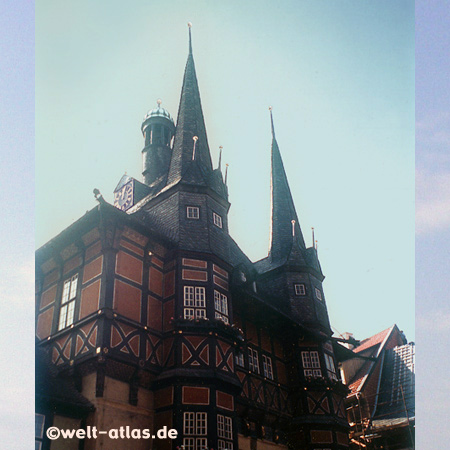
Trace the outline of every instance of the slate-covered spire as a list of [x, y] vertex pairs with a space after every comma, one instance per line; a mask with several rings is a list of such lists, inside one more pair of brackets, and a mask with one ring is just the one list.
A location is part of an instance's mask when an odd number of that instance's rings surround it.
[[[168, 176], [167, 185], [177, 182], [183, 178], [186, 182], [204, 185], [208, 184], [213, 170], [206, 132], [194, 62], [192, 50], [191, 27], [189, 23], [189, 53], [185, 70], [180, 101], [172, 156]], [[194, 152], [194, 136], [198, 138], [195, 142], [195, 155]]]
[[[279, 148], [276, 140], [272, 112], [270, 107], [270, 112], [272, 132], [271, 169], [271, 203], [272, 207], [271, 230], [271, 240], [269, 256], [272, 262], [277, 262], [286, 261], [291, 253], [293, 246], [301, 250], [305, 250], [306, 248], [286, 175]], [[291, 221], [295, 221], [294, 226]]]

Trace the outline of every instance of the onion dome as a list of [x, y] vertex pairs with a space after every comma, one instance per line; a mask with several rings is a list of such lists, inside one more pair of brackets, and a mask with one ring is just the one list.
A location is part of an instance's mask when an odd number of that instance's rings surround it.
[[174, 121], [170, 114], [165, 108], [161, 107], [162, 100], [158, 99], [157, 102], [157, 107], [151, 110], [149, 110], [143, 119], [143, 123], [144, 123], [149, 119], [155, 117], [160, 117], [165, 118], [169, 120], [174, 124]]

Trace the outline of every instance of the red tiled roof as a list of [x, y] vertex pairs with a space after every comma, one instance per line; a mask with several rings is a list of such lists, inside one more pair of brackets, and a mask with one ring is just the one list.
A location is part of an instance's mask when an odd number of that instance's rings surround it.
[[392, 327], [389, 328], [380, 332], [369, 338], [363, 340], [358, 347], [352, 350], [357, 353], [361, 352], [374, 346], [382, 343], [386, 337], [392, 329]]
[[372, 362], [370, 361], [366, 361], [363, 365], [358, 371], [352, 381], [348, 386], [352, 393], [356, 393], [366, 376], [369, 372], [371, 368]]

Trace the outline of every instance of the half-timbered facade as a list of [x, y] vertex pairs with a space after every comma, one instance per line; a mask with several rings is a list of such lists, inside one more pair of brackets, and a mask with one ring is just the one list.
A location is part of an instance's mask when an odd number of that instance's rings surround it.
[[[71, 383], [90, 405], [81, 415], [81, 425], [106, 430], [127, 425], [134, 429], [176, 428], [177, 439], [122, 439], [115, 441], [105, 435], [83, 441], [84, 450], [113, 447], [119, 449], [172, 449], [183, 446], [185, 450], [218, 449], [247, 450], [284, 448], [334, 450], [348, 448], [344, 401], [347, 391], [339, 377], [322, 283], [323, 277], [315, 248], [306, 248], [272, 125], [272, 229], [269, 256], [253, 264], [229, 235], [227, 214], [230, 204], [221, 169], [212, 167], [190, 41], [176, 126], [170, 115], [160, 104], [144, 118], [143, 183], [125, 175], [116, 187], [114, 205], [109, 204], [97, 193], [99, 205], [37, 251], [36, 264], [37, 275], [36, 332], [38, 344], [64, 381]], [[42, 433], [41, 449], [61, 448], [61, 441], [49, 441]], [[40, 411], [41, 401], [37, 412], [45, 416], [44, 430], [53, 424], [51, 414]], [[66, 442], [64, 448], [78, 448], [79, 442]]]

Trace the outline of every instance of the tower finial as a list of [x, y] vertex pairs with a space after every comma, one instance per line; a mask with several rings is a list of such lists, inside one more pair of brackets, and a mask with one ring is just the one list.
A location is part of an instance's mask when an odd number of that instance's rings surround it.
[[192, 159], [194, 162], [195, 158], [196, 144], [196, 143], [198, 139], [198, 137], [196, 136], [193, 137], [194, 144], [193, 149]]
[[156, 102], [157, 102], [158, 108], [161, 106], [162, 101], [159, 97]]
[[221, 166], [222, 154], [223, 146], [219, 146], [219, 157], [218, 168], [220, 172], [221, 170]]
[[191, 22], [187, 22], [189, 23], [187, 24], [189, 29], [189, 54], [192, 55], [192, 41], [191, 32], [192, 24]]
[[227, 177], [229, 164], [226, 164], [225, 177], [225, 179], [224, 184], [227, 185]]
[[311, 227], [312, 233], [312, 238], [313, 248], [315, 248], [315, 240], [314, 227]]
[[273, 110], [272, 106], [269, 106], [270, 116], [271, 121], [271, 125], [272, 137], [275, 138], [274, 124], [273, 119], [272, 108]]

